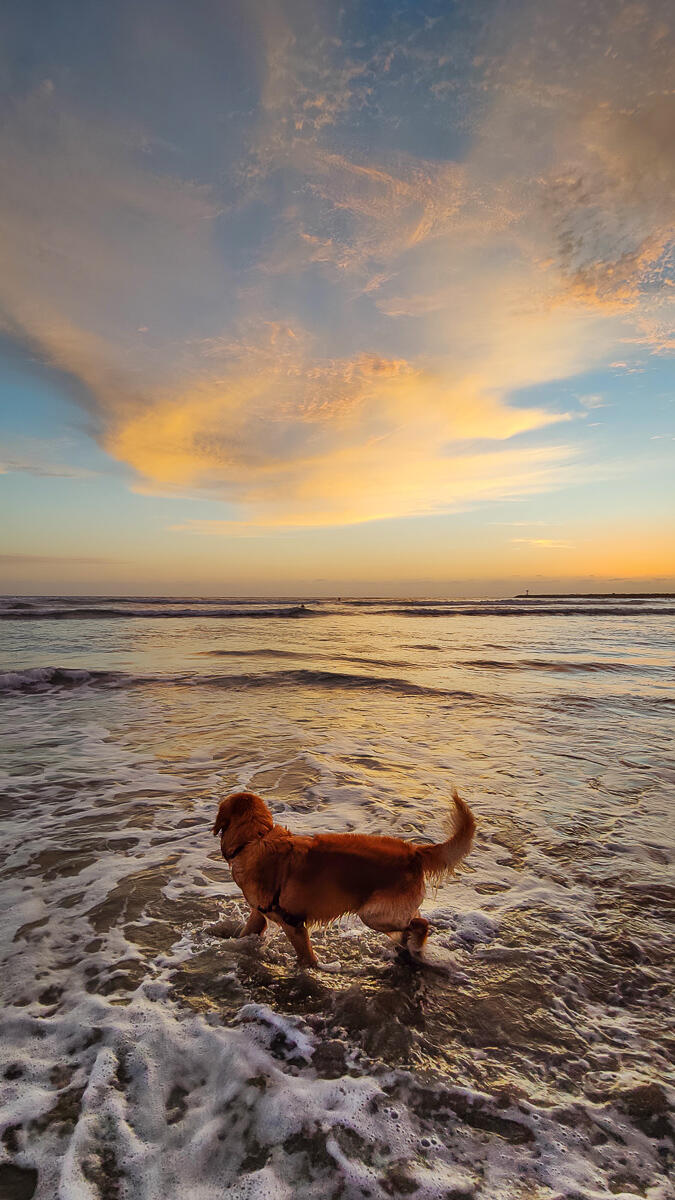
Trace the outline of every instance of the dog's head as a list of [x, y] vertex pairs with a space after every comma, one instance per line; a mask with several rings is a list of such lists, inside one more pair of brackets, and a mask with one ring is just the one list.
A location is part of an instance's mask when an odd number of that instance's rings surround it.
[[260, 837], [274, 826], [274, 820], [272, 814], [261, 797], [251, 792], [238, 792], [229, 795], [221, 801], [213, 828], [214, 837], [220, 835], [222, 855], [227, 858], [248, 842]]

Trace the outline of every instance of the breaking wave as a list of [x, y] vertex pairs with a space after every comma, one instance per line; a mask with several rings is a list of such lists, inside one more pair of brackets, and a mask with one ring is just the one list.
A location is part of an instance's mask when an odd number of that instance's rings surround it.
[[644, 673], [646, 667], [623, 662], [609, 661], [589, 661], [585, 662], [573, 661], [552, 661], [539, 659], [499, 660], [477, 658], [464, 661], [464, 665], [480, 668], [486, 670], [514, 671], [525, 670], [550, 671], [556, 673], [568, 673], [635, 672]]
[[24, 693], [43, 692], [54, 689], [78, 688], [86, 685], [99, 686], [124, 686], [125, 682], [134, 683], [135, 677], [126, 675], [122, 672], [88, 670], [56, 667], [37, 667], [16, 671], [0, 672], [0, 693]]
[[306, 660], [309, 656], [313, 659], [322, 659], [334, 662], [346, 662], [356, 664], [389, 667], [407, 667], [411, 665], [408, 661], [328, 653], [300, 651], [286, 649], [268, 648], [244, 649], [219, 649], [202, 652], [207, 657], [260, 658], [267, 659], [276, 658]]
[[14, 605], [0, 609], [0, 620], [30, 620], [121, 619], [139, 618], [154, 619], [166, 618], [179, 619], [192, 618], [245, 619], [299, 619], [324, 615], [316, 609], [302, 605], [274, 608], [171, 607], [167, 608], [90, 605], [59, 607]]
[[297, 669], [255, 673], [229, 674], [201, 674], [187, 673], [159, 675], [135, 675], [122, 672], [75, 669], [56, 667], [42, 667], [0, 673], [0, 693], [36, 693], [85, 687], [128, 688], [156, 685], [176, 685], [199, 687], [219, 687], [232, 690], [286, 686], [298, 686], [321, 689], [375, 690], [408, 695], [433, 696], [470, 699], [478, 698], [471, 692], [422, 685], [400, 678], [306, 669]]
[[329, 615], [334, 617], [384, 615], [433, 618], [463, 616], [634, 616], [675, 615], [675, 595], [629, 596], [609, 594], [605, 596], [514, 597], [498, 599], [409, 600], [375, 599], [279, 599], [179, 597], [30, 597], [8, 596], [0, 599], [0, 620], [143, 619], [187, 619], [196, 617], [221, 620], [240, 619], [286, 619], [295, 620]]

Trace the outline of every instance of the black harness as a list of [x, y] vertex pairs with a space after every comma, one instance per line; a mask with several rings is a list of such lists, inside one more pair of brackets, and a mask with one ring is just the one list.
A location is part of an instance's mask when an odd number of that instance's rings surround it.
[[264, 908], [259, 905], [257, 910], [264, 915], [270, 913], [274, 913], [279, 915], [283, 922], [293, 927], [297, 927], [303, 924], [305, 920], [304, 916], [295, 915], [282, 908], [279, 903], [281, 888], [279, 886], [273, 897], [270, 906]]
[[228, 864], [233, 861], [236, 856], [242, 851], [247, 843], [241, 843], [231, 854], [227, 855], [223, 854], [223, 857], [225, 857]]
[[[221, 849], [223, 856], [228, 863], [232, 862], [234, 858], [251, 842], [247, 841], [238, 845], [231, 854], [227, 854]], [[258, 839], [263, 837], [264, 833], [260, 833], [257, 835]]]
[[[292, 914], [281, 907], [279, 903], [281, 888], [280, 886], [273, 896], [271, 904], [267, 907], [258, 906], [258, 911], [264, 915], [271, 913], [277, 914], [284, 923], [292, 927], [297, 927], [304, 924], [305, 917]], [[232, 853], [227, 855], [223, 854], [229, 866], [236, 857], [249, 843], [245, 842], [236, 847]]]

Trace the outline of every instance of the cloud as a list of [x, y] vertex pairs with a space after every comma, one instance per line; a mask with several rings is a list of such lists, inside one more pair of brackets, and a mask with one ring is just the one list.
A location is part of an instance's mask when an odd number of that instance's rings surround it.
[[[208, 380], [190, 387], [183, 396], [164, 397], [108, 430], [106, 445], [110, 453], [135, 467], [144, 490], [200, 488], [235, 502], [240, 519], [279, 526], [343, 523], [444, 511], [497, 495], [525, 494], [554, 484], [572, 471], [570, 450], [565, 446], [531, 447], [516, 445], [513, 439], [567, 419], [565, 414], [509, 406], [477, 378], [468, 380], [373, 354], [321, 361], [309, 356], [306, 339], [273, 328], [255, 352], [250, 338], [245, 341], [245, 352], [235, 355], [231, 345], [216, 384]], [[479, 441], [480, 453], [471, 449]]]
[[67, 478], [89, 478], [96, 473], [87, 469], [56, 464], [49, 464], [19, 459], [6, 458], [0, 461], [0, 474], [25, 473], [40, 477]]
[[16, 554], [2, 553], [0, 557], [0, 565], [7, 566], [38, 566], [45, 565], [49, 566], [70, 565], [126, 565], [123, 560], [100, 557], [96, 557], [61, 555], [46, 555]]
[[[0, 329], [32, 347], [54, 366], [77, 376], [91, 391], [94, 410], [108, 387], [131, 404], [145, 384], [175, 367], [175, 358], [192, 320], [203, 331], [213, 305], [218, 303], [222, 320], [224, 291], [222, 273], [213, 260], [211, 238], [219, 207], [204, 188], [154, 171], [139, 149], [138, 136], [111, 124], [94, 123], [59, 102], [57, 95], [40, 90], [10, 106], [0, 133], [0, 155], [10, 166], [0, 200], [0, 241], [4, 266], [0, 282]], [[153, 337], [140, 339], [138, 329], [152, 317]], [[170, 368], [165, 353], [169, 347], [173, 362]]]
[[90, 478], [97, 473], [93, 470], [60, 461], [61, 457], [67, 457], [71, 449], [69, 439], [44, 439], [32, 437], [14, 437], [5, 439], [5, 443], [0, 455], [0, 474], [25, 473], [40, 477], [81, 478]]
[[[260, 79], [258, 96], [230, 114], [238, 126], [235, 153], [212, 114], [201, 111], [224, 157], [197, 182], [186, 164], [187, 146], [171, 149], [141, 121], [89, 115], [53, 83], [15, 100], [0, 133], [0, 154], [9, 167], [0, 204], [0, 327], [85, 387], [89, 429], [109, 455], [133, 468], [135, 490], [146, 494], [201, 495], [223, 502], [223, 518], [207, 529], [295, 528], [452, 511], [488, 500], [534, 494], [580, 477], [569, 414], [512, 403], [510, 393], [597, 367], [627, 354], [665, 350], [672, 294], [666, 262], [673, 166], [665, 51], [654, 6], [608, 7], [588, 29], [583, 3], [508, 7], [471, 35], [481, 46], [455, 45], [448, 28], [426, 26], [378, 38], [353, 37], [328, 7], [269, 4], [251, 7], [252, 76]], [[450, 110], [462, 135], [450, 151], [441, 136]], [[459, 79], [476, 108], [461, 115], [453, 88]], [[39, 460], [14, 458], [14, 469], [39, 470]], [[398, 136], [414, 111], [416, 138]], [[581, 396], [583, 409], [601, 407], [599, 396]], [[419, 144], [431, 128], [439, 144]]]
[[666, 348], [665, 329], [672, 329], [673, 297], [669, 286], [669, 251], [672, 244], [672, 197], [675, 186], [675, 154], [672, 137], [675, 103], [671, 88], [672, 54], [667, 7], [658, 0], [646, 4], [602, 6], [591, 22], [583, 0], [574, 0], [563, 7], [525, 5], [505, 26], [497, 23], [493, 37], [505, 37], [508, 49], [493, 60], [492, 75], [498, 99], [483, 128], [478, 158], [488, 178], [498, 177], [507, 191], [518, 181], [528, 197], [526, 205], [533, 244], [539, 241], [542, 268], [557, 275], [559, 300], [629, 317], [636, 340], [660, 352]]
[[172, 532], [182, 532], [204, 536], [215, 536], [242, 539], [257, 539], [266, 538], [272, 535], [276, 537], [283, 533], [293, 534], [313, 527], [301, 526], [294, 529], [252, 522], [211, 519], [189, 519], [181, 523], [167, 527]]
[[572, 543], [560, 540], [537, 538], [515, 538], [510, 540], [516, 544], [520, 544], [542, 549], [553, 550], [567, 550], [576, 549]]
[[580, 395], [578, 398], [580, 404], [587, 410], [594, 410], [608, 406], [608, 402], [601, 394], [588, 394], [586, 395]]

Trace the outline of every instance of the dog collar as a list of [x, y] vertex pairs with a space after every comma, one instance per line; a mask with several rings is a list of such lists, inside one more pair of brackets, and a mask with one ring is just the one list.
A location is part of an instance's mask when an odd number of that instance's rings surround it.
[[[227, 855], [223, 853], [223, 856], [229, 864], [250, 842], [245, 842], [236, 847], [232, 853]], [[264, 835], [262, 832], [257, 835], [259, 841]]]

